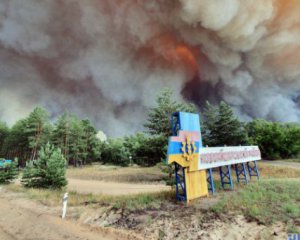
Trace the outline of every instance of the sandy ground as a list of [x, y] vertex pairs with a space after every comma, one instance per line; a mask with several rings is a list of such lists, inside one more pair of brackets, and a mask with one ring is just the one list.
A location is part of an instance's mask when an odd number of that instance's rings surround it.
[[260, 161], [260, 163], [266, 164], [268, 165], [282, 167], [286, 167], [300, 169], [300, 163], [296, 162], [279, 161], [270, 161], [262, 160], [264, 161]]
[[16, 195], [15, 193], [11, 193], [1, 189], [0, 192], [0, 240], [59, 240], [63, 239], [78, 240], [105, 240], [128, 239], [134, 239], [131, 235], [131, 237], [115, 232], [106, 230], [102, 230], [99, 228], [93, 228], [70, 221], [61, 219], [57, 211], [56, 212], [51, 209]]
[[118, 195], [124, 195], [141, 193], [156, 192], [167, 191], [171, 189], [170, 187], [162, 184], [139, 184], [123, 183], [109, 182], [89, 180], [83, 180], [68, 178], [68, 191], [75, 191], [79, 193], [91, 193], [95, 194]]

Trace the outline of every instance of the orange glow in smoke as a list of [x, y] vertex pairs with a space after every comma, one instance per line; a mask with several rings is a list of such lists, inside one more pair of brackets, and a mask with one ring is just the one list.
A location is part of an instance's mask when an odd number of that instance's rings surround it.
[[192, 50], [188, 47], [184, 45], [178, 45], [175, 49], [177, 56], [180, 60], [185, 66], [193, 75], [197, 73], [198, 69], [198, 65], [194, 54]]
[[198, 64], [196, 58], [199, 51], [195, 48], [191, 47], [181, 42], [180, 44], [171, 34], [165, 34], [156, 37], [150, 41], [143, 47], [139, 51], [138, 56], [143, 58], [152, 59], [152, 64], [157, 66], [158, 65], [164, 67], [170, 68], [174, 68], [178, 69], [179, 68], [183, 69], [190, 78], [194, 77], [198, 71]]

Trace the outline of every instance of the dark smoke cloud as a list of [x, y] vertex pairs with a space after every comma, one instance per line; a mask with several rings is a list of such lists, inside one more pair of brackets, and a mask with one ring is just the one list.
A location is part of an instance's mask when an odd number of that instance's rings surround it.
[[113, 136], [131, 133], [140, 129], [148, 107], [152, 105], [156, 94], [161, 88], [168, 86], [174, 89], [178, 99], [184, 98], [193, 100], [196, 104], [201, 105], [208, 99], [217, 102], [224, 99], [245, 119], [261, 117], [273, 120], [300, 122], [299, 94], [300, 90], [299, 70], [300, 30], [300, 3], [296, 0], [246, 0], [180, 0], [174, 1], [152, 0], [148, 1], [134, 0], [83, 0], [0, 0], [0, 118], [12, 124], [17, 119], [26, 115], [37, 105], [46, 106], [54, 116], [67, 109], [84, 117], [90, 117], [99, 128]]

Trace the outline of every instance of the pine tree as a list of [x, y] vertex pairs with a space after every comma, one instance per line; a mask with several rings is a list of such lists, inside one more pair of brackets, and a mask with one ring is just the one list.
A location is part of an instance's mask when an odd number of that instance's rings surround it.
[[9, 135], [9, 129], [6, 124], [7, 123], [1, 122], [0, 123], [0, 156], [3, 155], [3, 149], [5, 140]]
[[36, 159], [37, 152], [43, 144], [45, 144], [50, 136], [50, 132], [51, 132], [50, 126], [48, 123], [49, 119], [49, 115], [47, 111], [43, 108], [37, 107], [30, 114], [28, 118], [27, 119], [27, 125], [26, 132], [28, 133], [29, 137], [29, 146], [31, 150], [31, 153], [30, 160], [32, 160]]
[[86, 155], [85, 149], [84, 130], [82, 123], [77, 117], [73, 116], [71, 119], [70, 138], [70, 150], [69, 148], [70, 159], [74, 166], [76, 167], [83, 164], [83, 160], [85, 159]]
[[22, 180], [22, 184], [27, 187], [42, 188], [60, 188], [66, 185], [67, 181], [65, 176], [66, 170], [66, 161], [60, 149], [56, 148], [48, 143], [43, 147], [42, 147], [38, 154], [38, 160], [33, 160], [28, 162], [23, 174]]
[[65, 112], [64, 114], [59, 117], [55, 124], [55, 125], [52, 136], [52, 141], [55, 145], [56, 146], [61, 149], [64, 156], [68, 163], [69, 161], [70, 155], [69, 157], [70, 144], [71, 124], [71, 115], [70, 117], [69, 113]]
[[84, 155], [85, 158], [83, 162], [84, 164], [91, 163], [93, 160], [101, 158], [100, 157], [100, 142], [97, 138], [97, 132], [94, 126], [93, 127], [90, 121], [86, 119], [87, 120], [82, 120], [82, 124], [84, 133], [83, 135], [84, 139], [84, 146], [85, 144], [84, 150], [85, 154]]
[[18, 173], [16, 168], [17, 164], [14, 162], [10, 163], [6, 163], [3, 168], [0, 168], [0, 184], [6, 184], [11, 182], [12, 181], [17, 177]]
[[8, 136], [6, 138], [3, 145], [2, 150], [3, 155], [8, 159], [12, 159], [16, 157], [19, 159], [19, 163], [18, 161], [19, 166], [24, 167], [26, 164], [26, 160], [30, 157], [29, 140], [29, 136], [26, 130], [28, 123], [27, 119], [24, 119], [17, 121], [11, 129]]
[[212, 145], [215, 144], [211, 142], [211, 135], [215, 130], [216, 120], [217, 122], [218, 116], [218, 108], [212, 105], [207, 101], [203, 112], [203, 118], [201, 118], [201, 129], [203, 141], [203, 145]]
[[217, 112], [212, 106], [208, 106], [207, 110], [205, 113], [206, 117], [205, 122], [206, 129], [204, 130], [209, 132], [208, 139], [209, 145], [214, 146], [223, 146], [225, 145], [230, 146], [234, 146], [247, 143], [247, 137], [245, 129], [242, 123], [235, 116], [231, 107], [222, 101], [218, 107]]
[[164, 88], [159, 94], [156, 99], [156, 106], [150, 109], [148, 116], [147, 122], [144, 126], [151, 135], [159, 135], [161, 134], [167, 137], [172, 133], [171, 126], [171, 114], [175, 112], [181, 111], [188, 112], [196, 112], [196, 108], [192, 103], [178, 102], [173, 99], [173, 91], [168, 88]]

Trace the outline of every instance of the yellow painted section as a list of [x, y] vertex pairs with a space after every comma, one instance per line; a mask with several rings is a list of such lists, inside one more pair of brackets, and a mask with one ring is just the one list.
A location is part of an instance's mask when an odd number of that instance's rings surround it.
[[194, 171], [198, 171], [199, 158], [199, 154], [195, 153], [190, 156], [190, 158], [189, 162], [183, 154], [177, 154], [169, 155], [168, 162], [168, 164], [170, 164], [174, 162], [178, 163], [181, 166], [189, 169], [190, 172]]
[[207, 183], [206, 170], [194, 171], [189, 171], [186, 167], [185, 172], [186, 190], [187, 198], [187, 202], [200, 197], [207, 197], [208, 195], [208, 188]]

